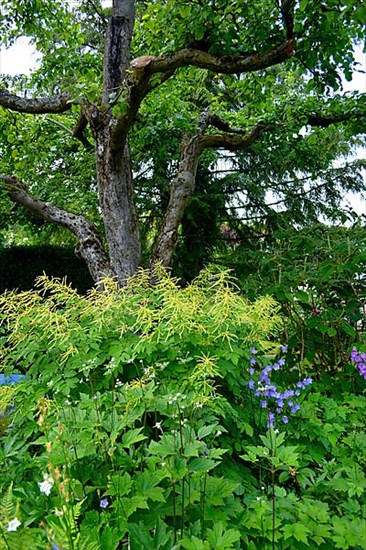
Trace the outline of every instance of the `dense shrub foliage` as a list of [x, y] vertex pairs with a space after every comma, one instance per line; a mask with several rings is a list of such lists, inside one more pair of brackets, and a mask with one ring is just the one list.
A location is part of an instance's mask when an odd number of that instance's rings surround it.
[[297, 353], [291, 360], [306, 362], [321, 373], [325, 370], [334, 371], [345, 363], [353, 343], [362, 339], [365, 328], [365, 306], [366, 286], [365, 282], [366, 260], [366, 251], [365, 247], [366, 229], [359, 222], [351, 227], [331, 227], [320, 223], [301, 230], [292, 228], [280, 229], [263, 236], [261, 244], [254, 247], [250, 233], [240, 236], [240, 244], [228, 248], [229, 255], [223, 256], [222, 261], [227, 265], [231, 264], [239, 280], [243, 293], [253, 299], [260, 294], [270, 294], [280, 304], [283, 322], [283, 337], [289, 345], [290, 354]]
[[283, 548], [360, 549], [366, 546], [366, 477], [365, 380], [352, 362], [347, 362], [334, 374], [291, 365], [287, 358], [290, 353], [277, 339], [281, 324], [278, 305], [267, 295], [249, 304], [237, 290], [228, 273], [208, 270], [183, 290], [173, 279], [159, 273], [154, 287], [142, 271], [127, 288], [117, 289], [112, 281], [105, 281], [105, 290], [82, 296], [64, 284], [42, 277], [37, 291], [5, 293], [0, 299], [1, 325], [1, 359], [5, 376], [14, 371], [27, 377], [0, 386], [1, 425], [0, 518], [0, 548], [79, 549], [174, 549], [200, 550], [240, 548], [257, 549]]

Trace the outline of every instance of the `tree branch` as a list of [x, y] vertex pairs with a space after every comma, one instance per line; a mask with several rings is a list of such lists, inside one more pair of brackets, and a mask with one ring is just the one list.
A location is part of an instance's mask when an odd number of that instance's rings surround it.
[[248, 147], [258, 139], [263, 132], [269, 130], [271, 127], [260, 122], [248, 132], [241, 135], [219, 134], [210, 134], [199, 137], [199, 141], [200, 151], [209, 148], [224, 148], [230, 150], [235, 150], [244, 149]]
[[103, 104], [107, 107], [110, 93], [118, 91], [125, 77], [125, 72], [129, 65], [130, 59], [130, 46], [133, 30], [135, 13], [133, 0], [113, 0], [113, 14], [108, 23], [103, 70], [103, 96], [102, 100]]
[[227, 121], [217, 115], [213, 113], [203, 113], [201, 116], [202, 124], [201, 122], [200, 128], [202, 132], [209, 126], [213, 126], [222, 131], [230, 133], [244, 134], [246, 132], [241, 128], [231, 127]]
[[[159, 57], [145, 56], [134, 59], [131, 63], [131, 72], [126, 81], [126, 114], [119, 117], [114, 132], [114, 141], [117, 146], [122, 147], [128, 132], [134, 121], [141, 103], [148, 93], [172, 77], [178, 68], [188, 66], [194, 66], [207, 69], [214, 72], [227, 74], [258, 71], [283, 62], [294, 53], [295, 41], [291, 38], [282, 44], [264, 52], [253, 52], [238, 56], [215, 56], [201, 50], [186, 48], [172, 54]], [[152, 82], [152, 77], [158, 73], [162, 73], [159, 79]]]
[[83, 216], [74, 214], [66, 211], [50, 203], [35, 199], [29, 192], [25, 184], [13, 177], [5, 175], [0, 175], [0, 179], [4, 181], [10, 198], [15, 202], [24, 206], [34, 215], [46, 221], [58, 224], [70, 230], [78, 239], [77, 252], [86, 262], [92, 277], [97, 283], [103, 276], [112, 275], [110, 264], [107, 256], [105, 252], [98, 232], [94, 225]]
[[[262, 132], [269, 128], [263, 124], [259, 124], [243, 135], [218, 134], [206, 135], [198, 134], [182, 142], [181, 153], [177, 175], [172, 181], [169, 201], [154, 248], [151, 258], [151, 269], [158, 261], [166, 267], [171, 267], [173, 255], [177, 243], [178, 229], [184, 214], [188, 202], [194, 191], [197, 167], [200, 155], [204, 149], [222, 147], [232, 150], [242, 149], [248, 147], [258, 139]], [[218, 117], [207, 115], [207, 119], [218, 123], [221, 127], [226, 126], [226, 122]]]
[[72, 133], [72, 136], [79, 140], [84, 146], [87, 149], [91, 149], [92, 145], [86, 137], [85, 138], [84, 132], [86, 129], [88, 124], [88, 120], [83, 112], [80, 112]]
[[287, 34], [287, 39], [292, 39], [294, 36], [294, 14], [295, 0], [281, 0], [281, 14], [286, 28]]
[[9, 92], [4, 89], [0, 89], [0, 106], [18, 112], [34, 114], [61, 113], [71, 109], [72, 103], [69, 94], [63, 94], [56, 96], [45, 98], [36, 98], [30, 99], [18, 96]]
[[[317, 113], [309, 114], [307, 120], [308, 125], [317, 127], [326, 128], [333, 124], [350, 121], [350, 120], [355, 119], [366, 118], [366, 112], [362, 111], [357, 113], [355, 112], [336, 114], [323, 115]], [[366, 130], [362, 132], [364, 134]]]
[[247, 72], [252, 72], [267, 68], [285, 61], [293, 54], [295, 46], [295, 40], [292, 38], [282, 44], [264, 52], [256, 52], [256, 51], [238, 56], [216, 56], [200, 50], [186, 48], [172, 54], [154, 58], [151, 62], [149, 69], [150, 74], [170, 72], [185, 66], [194, 66], [216, 72], [216, 73], [229, 74]]

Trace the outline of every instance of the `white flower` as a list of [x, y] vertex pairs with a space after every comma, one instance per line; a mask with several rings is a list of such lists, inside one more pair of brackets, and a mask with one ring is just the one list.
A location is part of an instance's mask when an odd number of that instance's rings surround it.
[[216, 436], [218, 436], [222, 435], [222, 431], [219, 430], [216, 432]]
[[21, 523], [16, 517], [8, 523], [7, 531], [9, 532], [16, 531], [21, 524]]
[[157, 429], [162, 430], [161, 425], [162, 427], [162, 422], [156, 422], [156, 423], [153, 427]]
[[40, 483], [38, 483], [40, 490], [40, 492], [46, 495], [47, 496], [49, 496], [51, 491], [54, 484], [54, 481], [52, 477], [47, 474], [44, 474], [43, 479], [44, 477], [44, 481]]

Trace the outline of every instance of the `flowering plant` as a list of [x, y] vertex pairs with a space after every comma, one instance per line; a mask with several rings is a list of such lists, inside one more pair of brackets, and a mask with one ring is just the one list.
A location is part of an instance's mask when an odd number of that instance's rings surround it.
[[[260, 399], [260, 406], [268, 411], [268, 416], [267, 427], [271, 428], [275, 425], [276, 416], [281, 417], [284, 424], [288, 423], [289, 418], [289, 414], [293, 414], [300, 410], [300, 405], [296, 400], [304, 389], [312, 383], [312, 378], [309, 377], [299, 381], [293, 389], [288, 389], [281, 391], [276, 386], [271, 380], [271, 374], [281, 369], [285, 364], [285, 358], [282, 357], [272, 365], [268, 364], [261, 370], [255, 357], [257, 350], [253, 347], [251, 350], [249, 373], [251, 377], [248, 383], [249, 389], [254, 392], [254, 395]], [[287, 346], [282, 346], [281, 351], [287, 353]]]
[[362, 376], [366, 379], [366, 353], [358, 350], [355, 348], [353, 348], [350, 357], [351, 361], [356, 364], [360, 374]]

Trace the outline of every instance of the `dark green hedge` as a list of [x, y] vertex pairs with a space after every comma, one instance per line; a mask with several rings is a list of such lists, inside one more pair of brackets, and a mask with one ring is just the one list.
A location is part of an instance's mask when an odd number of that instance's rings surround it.
[[67, 278], [68, 282], [81, 293], [85, 292], [94, 284], [84, 261], [75, 256], [73, 249], [64, 247], [52, 246], [17, 246], [9, 248], [0, 248], [0, 293], [11, 289], [27, 290], [31, 289], [34, 285], [36, 277], [44, 273], [51, 277]]

